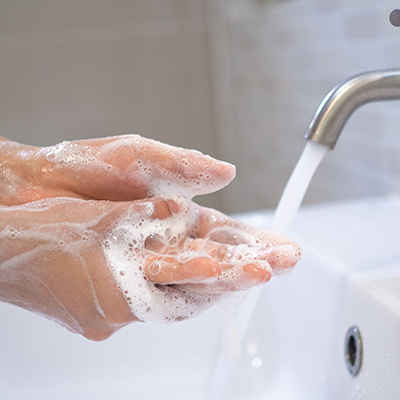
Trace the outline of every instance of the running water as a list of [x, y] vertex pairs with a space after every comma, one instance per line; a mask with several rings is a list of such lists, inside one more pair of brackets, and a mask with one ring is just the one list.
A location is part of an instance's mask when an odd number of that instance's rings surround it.
[[[235, 311], [235, 303], [228, 307], [224, 305], [223, 311], [225, 322], [225, 329], [220, 352], [213, 376], [208, 396], [208, 400], [221, 400], [226, 388], [235, 361], [238, 357], [238, 348], [240, 351], [241, 342], [262, 291], [263, 286], [251, 290], [246, 298]], [[285, 188], [275, 213], [272, 226], [272, 230], [282, 233], [285, 233], [292, 223], [314, 174], [322, 160], [327, 152], [326, 148], [320, 144], [308, 141], [302, 154]], [[231, 356], [235, 353], [235, 357]]]
[[302, 154], [288, 182], [282, 195], [274, 216], [273, 224], [271, 229], [281, 233], [285, 233], [293, 221], [312, 179], [315, 172], [323, 158], [327, 152], [327, 148], [318, 143], [308, 141]]

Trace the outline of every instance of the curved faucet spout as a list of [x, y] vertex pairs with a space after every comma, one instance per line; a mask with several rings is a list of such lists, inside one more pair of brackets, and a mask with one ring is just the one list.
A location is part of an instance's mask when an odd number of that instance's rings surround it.
[[316, 112], [308, 128], [305, 138], [323, 145], [329, 150], [333, 150], [340, 134], [346, 122], [351, 115], [357, 108], [366, 103], [370, 102], [400, 99], [400, 69], [394, 69], [369, 72], [354, 76], [333, 88], [323, 100]]

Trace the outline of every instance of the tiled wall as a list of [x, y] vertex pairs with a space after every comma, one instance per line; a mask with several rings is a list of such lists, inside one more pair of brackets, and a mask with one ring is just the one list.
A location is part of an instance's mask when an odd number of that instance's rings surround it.
[[[134, 132], [172, 144], [197, 149], [217, 157], [213, 124], [207, 33], [204, 1], [191, 0], [0, 0], [0, 134], [25, 143], [38, 145], [51, 144], [65, 140], [104, 136]], [[203, 203], [221, 208], [218, 195], [208, 197]]]
[[[238, 178], [231, 188], [232, 195], [226, 197], [228, 210], [237, 211], [275, 207], [286, 182], [305, 145], [303, 137], [307, 126], [319, 103], [332, 87], [351, 75], [370, 70], [400, 67], [400, 30], [389, 23], [389, 13], [400, 6], [399, 1], [383, 0], [220, 0], [225, 8], [226, 34], [230, 58], [229, 62], [231, 85], [229, 97], [232, 104], [233, 126], [231, 139], [236, 146], [226, 157], [238, 165]], [[400, 101], [365, 105], [351, 117], [334, 152], [327, 155], [316, 175], [306, 197], [307, 202], [326, 201], [370, 195], [379, 195], [398, 191], [400, 179]]]
[[[275, 207], [286, 182], [304, 147], [303, 135], [315, 109], [331, 87], [352, 74], [379, 68], [400, 67], [400, 28], [393, 28], [388, 21], [389, 12], [400, 4], [393, 0], [59, 0], [0, 0], [0, 134], [22, 142], [43, 145], [65, 140], [134, 132], [179, 146], [194, 148], [235, 163], [238, 168], [238, 177], [228, 189], [199, 201], [228, 212]], [[306, 201], [322, 201], [398, 191], [400, 184], [400, 102], [366, 105], [351, 118], [335, 151], [325, 158], [307, 194]]]

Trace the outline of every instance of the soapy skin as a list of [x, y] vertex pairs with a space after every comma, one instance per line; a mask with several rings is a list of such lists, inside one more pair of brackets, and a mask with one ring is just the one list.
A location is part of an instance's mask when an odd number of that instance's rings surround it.
[[299, 259], [300, 251], [296, 243], [283, 236], [249, 227], [214, 210], [201, 207], [192, 202], [193, 196], [213, 192], [227, 185], [234, 178], [234, 167], [192, 150], [180, 149], [134, 135], [69, 142], [44, 148], [27, 146], [0, 138], [0, 299], [40, 314], [92, 340], [102, 340], [133, 321], [157, 321], [170, 322], [194, 317], [219, 300], [226, 293], [247, 289], [267, 282], [273, 275], [292, 268]]

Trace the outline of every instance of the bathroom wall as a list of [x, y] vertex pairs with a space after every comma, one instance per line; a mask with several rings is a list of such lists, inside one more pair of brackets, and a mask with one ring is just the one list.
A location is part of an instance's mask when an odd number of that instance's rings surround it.
[[[133, 132], [175, 145], [196, 149], [217, 156], [213, 117], [210, 71], [209, 67], [207, 26], [204, 0], [0, 0], [0, 135], [29, 144], [45, 145], [67, 140], [114, 135]], [[223, 208], [218, 194], [199, 201], [219, 208]]]
[[[232, 128], [229, 133], [225, 128], [225, 142], [235, 143], [226, 149], [225, 156], [238, 166], [238, 178], [225, 195], [226, 207], [231, 211], [239, 211], [275, 207], [286, 182], [302, 151], [305, 143], [303, 137], [307, 126], [319, 103], [332, 87], [351, 75], [373, 69], [400, 67], [400, 30], [389, 23], [389, 13], [400, 6], [399, 1], [381, 0], [220, 0], [219, 19], [225, 22], [225, 49], [229, 56], [216, 57], [215, 65], [229, 73], [230, 87], [226, 85], [223, 91], [226, 103], [231, 105], [231, 113], [219, 112], [220, 120]], [[400, 169], [400, 102], [367, 104], [351, 117], [334, 152], [327, 155], [316, 175], [306, 197], [306, 202], [317, 202], [395, 193], [399, 191]]]
[[[0, 134], [25, 143], [43, 145], [71, 139], [105, 136], [133, 132], [179, 146], [194, 148], [237, 164], [237, 179], [220, 193], [197, 199], [202, 203], [230, 212], [275, 207], [286, 182], [304, 147], [303, 134], [319, 102], [334, 85], [352, 74], [378, 68], [400, 67], [400, 28], [395, 28], [387, 21], [390, 11], [400, 5], [392, 0], [71, 0], [0, 0]], [[363, 106], [349, 121], [335, 151], [325, 158], [306, 196], [306, 203], [396, 192], [400, 186], [400, 142], [397, 132], [400, 121], [399, 102]]]

